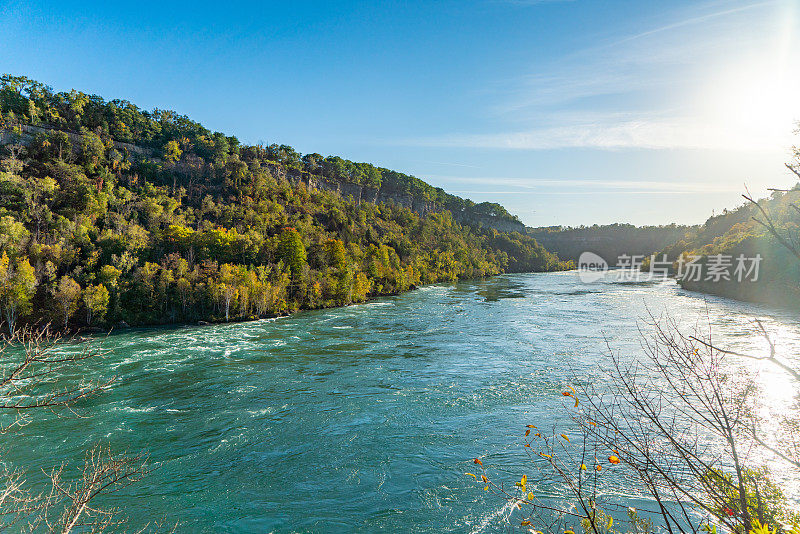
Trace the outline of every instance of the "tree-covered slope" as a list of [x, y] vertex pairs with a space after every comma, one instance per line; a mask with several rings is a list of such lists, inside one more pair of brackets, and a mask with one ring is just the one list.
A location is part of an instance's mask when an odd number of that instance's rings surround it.
[[[708, 219], [704, 224], [661, 252], [672, 261], [682, 257], [687, 262], [696, 257], [695, 262], [703, 266], [701, 277], [687, 276], [689, 270], [684, 267], [684, 274], [680, 282], [684, 288], [751, 301], [795, 307], [800, 303], [800, 264], [793, 250], [800, 244], [800, 183], [788, 191], [774, 191], [770, 197], [752, 202], [748, 201], [734, 209]], [[725, 277], [710, 276], [708, 266], [718, 255], [722, 255], [722, 261], [730, 264]], [[740, 256], [746, 270], [737, 275], [736, 270]], [[757, 271], [750, 260], [760, 256]], [[769, 228], [771, 224], [779, 237], [775, 236]], [[679, 267], [676, 262], [674, 266], [676, 274]]]
[[[255, 317], [362, 301], [369, 297], [402, 291], [420, 284], [508, 272], [562, 269], [564, 265], [529, 236], [497, 231], [497, 227], [521, 225], [498, 204], [477, 204], [448, 194], [416, 178], [368, 164], [314, 154], [301, 155], [287, 145], [249, 146], [170, 111], [143, 111], [130, 103], [77, 92], [59, 93], [24, 77], [0, 77], [0, 304], [7, 324], [46, 323], [74, 326], [117, 323], [144, 324]], [[324, 182], [348, 184], [387, 193], [375, 199], [391, 198], [395, 193], [426, 204], [429, 208], [416, 211], [395, 202], [366, 202], [289, 177], [317, 177]]]

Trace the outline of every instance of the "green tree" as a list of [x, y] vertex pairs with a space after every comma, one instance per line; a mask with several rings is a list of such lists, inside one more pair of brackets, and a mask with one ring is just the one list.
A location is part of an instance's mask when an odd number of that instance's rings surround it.
[[95, 317], [101, 321], [107, 311], [110, 298], [109, 292], [103, 284], [92, 285], [87, 286], [83, 294], [83, 300], [87, 310], [87, 324], [91, 324], [92, 318]]
[[342, 270], [346, 264], [346, 253], [344, 245], [342, 241], [337, 239], [329, 239], [324, 244], [323, 248], [327, 264], [336, 269]]
[[[785, 525], [800, 525], [800, 512], [791, 512], [787, 500], [780, 486], [771, 479], [768, 469], [763, 467], [755, 469], [744, 467], [742, 471], [742, 492], [735, 476], [718, 469], [709, 469], [703, 477], [704, 482], [715, 496], [719, 496], [712, 505], [712, 512], [719, 517], [734, 515], [738, 516], [743, 515], [742, 505], [747, 506], [747, 515], [763, 524], [778, 526]], [[744, 530], [740, 528], [736, 532], [743, 534]]]
[[304, 170], [312, 174], [321, 174], [322, 168], [324, 157], [317, 153], [305, 154], [302, 159]]
[[82, 163], [92, 172], [103, 162], [105, 155], [105, 146], [99, 136], [92, 132], [88, 132], [83, 135], [81, 150]]
[[301, 275], [306, 264], [307, 255], [306, 250], [299, 232], [293, 228], [284, 228], [279, 237], [278, 252], [278, 256], [290, 270], [293, 278]]

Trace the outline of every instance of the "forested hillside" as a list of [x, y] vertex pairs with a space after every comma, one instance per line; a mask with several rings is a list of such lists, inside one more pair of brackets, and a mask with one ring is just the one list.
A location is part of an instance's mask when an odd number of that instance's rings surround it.
[[[800, 224], [800, 183], [793, 188], [788, 191], [774, 191], [769, 198], [757, 200], [758, 206], [748, 200], [735, 209], [710, 218], [703, 225], [660, 253], [673, 260], [683, 257], [686, 261], [699, 256], [695, 261], [703, 266], [703, 274], [698, 281], [686, 275], [680, 282], [684, 288], [751, 301], [795, 307], [800, 303], [800, 264], [797, 253]], [[736, 272], [739, 257], [749, 260], [761, 255], [757, 271], [757, 279], [753, 280], [756, 270], [748, 276], [738, 276]], [[708, 276], [709, 263], [718, 255], [722, 255], [721, 261], [730, 263], [726, 277]], [[745, 264], [747, 271], [752, 268], [752, 260]], [[769, 229], [770, 224], [774, 226], [778, 238]], [[797, 170], [796, 162], [790, 168]], [[675, 263], [676, 275], [679, 266]]]
[[[498, 204], [477, 204], [448, 194], [410, 175], [336, 157], [299, 153], [287, 145], [248, 146], [168, 110], [143, 111], [132, 104], [75, 91], [58, 93], [36, 81], [5, 75], [0, 80], [0, 299], [4, 320], [11, 331], [24, 323], [66, 326], [161, 323], [258, 317], [362, 301], [370, 297], [404, 291], [418, 284], [490, 275], [508, 271], [556, 270], [566, 266], [529, 236], [497, 231], [505, 225], [522, 226]], [[394, 202], [365, 202], [337, 192], [308, 186], [312, 180], [288, 180], [292, 174], [404, 195], [429, 207], [416, 211]]]
[[612, 224], [575, 227], [544, 227], [527, 229], [528, 234], [550, 251], [556, 253], [561, 259], [577, 261], [581, 253], [588, 251], [597, 254], [606, 260], [610, 266], [614, 266], [621, 255], [632, 255], [648, 256], [685, 237], [687, 233], [697, 228], [683, 225], [645, 226], [639, 227], [629, 224]]

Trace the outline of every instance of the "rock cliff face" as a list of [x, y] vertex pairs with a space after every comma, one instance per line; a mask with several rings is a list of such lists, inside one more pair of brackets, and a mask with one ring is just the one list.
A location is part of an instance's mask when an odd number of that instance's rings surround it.
[[[424, 217], [432, 213], [444, 211], [444, 207], [434, 202], [416, 198], [409, 194], [393, 190], [385, 186], [378, 188], [367, 187], [357, 184], [332, 180], [271, 162], [268, 167], [273, 176], [297, 184], [302, 183], [310, 189], [334, 192], [345, 198], [352, 197], [355, 202], [391, 203], [403, 206]], [[466, 210], [452, 212], [453, 218], [461, 224], [477, 227], [493, 228], [501, 232], [525, 232], [525, 227], [521, 222], [471, 212]], [[0, 130], [0, 145], [15, 143], [29, 144], [37, 134], [59, 130], [46, 126], [20, 125], [21, 135], [10, 130]], [[114, 141], [114, 147], [139, 157], [158, 160], [151, 149], [127, 143]], [[82, 140], [81, 133], [60, 130], [67, 134], [75, 146], [79, 146]]]
[[[24, 124], [20, 125], [21, 135], [10, 130], [0, 130], [0, 145], [15, 143], [27, 144], [31, 142], [37, 134], [57, 131], [61, 131], [67, 134], [73, 144], [81, 144], [83, 137], [80, 133], [43, 126], [37, 126]], [[142, 157], [151, 157], [154, 152], [150, 149], [128, 143], [114, 141], [114, 147]]]
[[351, 196], [355, 202], [388, 203], [393, 203], [401, 205], [414, 211], [423, 216], [443, 210], [434, 202], [417, 199], [410, 195], [386, 190], [385, 188], [373, 188], [360, 185], [332, 180], [328, 180], [321, 176], [313, 175], [294, 169], [285, 167], [279, 164], [268, 164], [269, 170], [274, 177], [284, 179], [294, 184], [302, 183], [310, 189], [334, 192], [346, 198]]
[[[385, 186], [378, 188], [366, 187], [361, 185], [332, 180], [328, 180], [321, 176], [313, 175], [277, 164], [269, 164], [269, 169], [273, 176], [285, 179], [291, 183], [302, 183], [310, 189], [314, 189], [335, 192], [346, 198], [350, 196], [357, 202], [386, 203], [394, 203], [412, 210], [424, 217], [429, 214], [442, 211], [446, 209], [434, 202], [416, 198], [409, 194], [393, 190]], [[478, 227], [493, 228], [501, 232], [525, 232], [525, 226], [519, 222], [470, 212], [467, 210], [451, 212], [454, 218], [458, 223]]]

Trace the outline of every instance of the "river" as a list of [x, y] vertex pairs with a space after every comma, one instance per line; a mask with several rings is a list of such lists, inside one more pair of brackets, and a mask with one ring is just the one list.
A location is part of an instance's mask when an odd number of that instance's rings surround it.
[[[638, 328], [647, 314], [668, 311], [684, 324], [711, 325], [717, 342], [732, 349], [765, 348], [751, 322], [758, 316], [776, 337], [781, 354], [800, 354], [800, 321], [790, 313], [685, 291], [669, 280], [641, 283], [619, 283], [609, 280], [583, 285], [575, 272], [499, 276], [488, 280], [429, 286], [401, 295], [344, 308], [300, 313], [284, 318], [243, 323], [161, 329], [133, 329], [96, 340], [109, 353], [82, 366], [92, 378], [118, 377], [111, 391], [81, 406], [82, 419], [45, 417], [31, 424], [9, 443], [7, 458], [30, 469], [30, 484], [38, 484], [36, 473], [65, 461], [77, 466], [87, 448], [99, 441], [118, 451], [145, 451], [161, 466], [143, 481], [105, 501], [120, 507], [134, 528], [161, 516], [178, 523], [178, 532], [489, 532], [502, 528], [503, 502], [464, 476], [474, 456], [514, 474], [525, 461], [520, 449], [524, 424], [568, 425], [560, 392], [575, 375], [593, 377], [607, 361], [606, 340], [627, 359], [640, 354]], [[764, 367], [765, 394], [779, 401], [792, 389], [785, 376]]]

